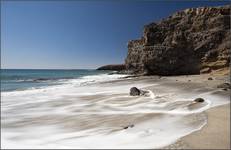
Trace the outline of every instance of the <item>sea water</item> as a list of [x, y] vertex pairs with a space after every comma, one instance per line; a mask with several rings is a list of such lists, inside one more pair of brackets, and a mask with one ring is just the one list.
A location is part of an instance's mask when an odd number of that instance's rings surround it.
[[[217, 90], [206, 92], [202, 92], [199, 90], [193, 90], [183, 94], [182, 91], [171, 87], [164, 87], [156, 82], [145, 82], [141, 80], [133, 80], [121, 78], [128, 75], [114, 74], [106, 71], [84, 70], [2, 70], [1, 75], [2, 79], [1, 84], [1, 148], [160, 148], [172, 143], [184, 136], [202, 128], [207, 123], [207, 117], [204, 111], [211, 107], [228, 103], [229, 101], [226, 96], [217, 95]], [[129, 90], [133, 85], [149, 92], [144, 96], [129, 96]], [[204, 103], [194, 104], [193, 99], [199, 96], [205, 99]], [[149, 86], [159, 90], [162, 89], [169, 92], [152, 92], [145, 88]]]
[[110, 71], [102, 71], [91, 69], [86, 69], [66, 70], [57, 70], [51, 69], [53, 70], [45, 69], [1, 69], [1, 91], [6, 91], [23, 90], [31, 88], [35, 88], [44, 87], [51, 85], [59, 85], [64, 83], [70, 79], [80, 79], [85, 76], [91, 75], [106, 74], [112, 72]]

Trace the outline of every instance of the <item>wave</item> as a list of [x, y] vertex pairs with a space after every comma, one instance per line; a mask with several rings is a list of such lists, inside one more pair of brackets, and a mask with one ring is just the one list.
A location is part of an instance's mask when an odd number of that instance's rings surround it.
[[49, 87], [53, 88], [54, 86], [61, 87], [57, 85], [66, 85], [66, 84], [74, 86], [86, 85], [94, 83], [107, 81], [114, 80], [119, 80], [119, 78], [127, 76], [128, 75], [114, 74], [116, 73], [111, 74], [103, 73], [96, 75], [87, 75], [80, 77], [66, 77], [42, 78], [44, 77], [36, 78], [19, 79], [15, 80], [3, 80], [1, 81], [2, 85], [1, 89], [3, 93], [4, 92], [22, 91], [34, 89], [41, 89]]
[[[43, 85], [37, 86], [32, 84], [31, 87], [26, 87], [28, 88], [23, 87], [18, 89], [12, 88], [15, 90], [2, 91], [2, 93], [9, 93], [7, 92], [14, 93], [20, 91], [27, 91], [39, 89], [48, 89], [57, 88], [61, 88], [69, 86], [71, 87], [75, 86], [82, 86], [97, 83], [109, 81], [120, 80], [122, 80], [120, 79], [129, 75], [115, 74], [110, 75], [105, 73], [106, 74], [90, 75], [89, 75], [77, 78], [68, 77], [56, 78], [40, 78], [32, 79], [18, 80], [14, 82], [21, 83], [26, 83], [24, 84], [31, 83], [44, 83]], [[7, 82], [12, 82], [10, 81], [9, 81]], [[48, 84], [45, 83], [50, 83]]]
[[[39, 89], [33, 89], [22, 91], [6, 92], [2, 92], [2, 147], [7, 148], [43, 148], [140, 148], [159, 148], [169, 144], [184, 136], [202, 128], [207, 123], [207, 116], [203, 112], [209, 108], [230, 102], [226, 98], [216, 94], [217, 91], [205, 92], [195, 92], [189, 91], [186, 97], [182, 97], [182, 91], [178, 91], [174, 87], [171, 91], [157, 83], [120, 79], [126, 75], [113, 74], [115, 75], [101, 74], [99, 75], [85, 76], [78, 79], [70, 79], [64, 80], [62, 84]], [[134, 86], [149, 91], [145, 96], [129, 96], [129, 89]], [[196, 103], [192, 100], [197, 97], [205, 98], [205, 102], [201, 103]], [[167, 93], [158, 92], [162, 88]], [[146, 88], [152, 86], [153, 90], [147, 90]], [[118, 82], [110, 82], [112, 81], [120, 81]]]

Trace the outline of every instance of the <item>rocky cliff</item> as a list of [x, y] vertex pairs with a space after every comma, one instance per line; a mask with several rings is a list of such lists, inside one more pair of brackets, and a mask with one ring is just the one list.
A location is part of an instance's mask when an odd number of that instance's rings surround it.
[[152, 23], [144, 26], [143, 37], [137, 40], [128, 41], [128, 54], [125, 61], [126, 69], [135, 73], [142, 74], [170, 75], [191, 74], [195, 74], [204, 73], [229, 66], [230, 60], [231, 37], [230, 30], [230, 6], [224, 6], [220, 7], [211, 7], [191, 8], [176, 13], [157, 23]]
[[96, 69], [99, 70], [109, 70], [120, 71], [125, 70], [125, 65], [123, 64], [111, 64], [113, 65], [108, 65], [102, 66]]

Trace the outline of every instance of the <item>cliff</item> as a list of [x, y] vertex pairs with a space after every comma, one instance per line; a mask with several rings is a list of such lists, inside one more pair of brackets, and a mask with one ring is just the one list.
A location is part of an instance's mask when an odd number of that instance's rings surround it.
[[97, 70], [109, 70], [120, 71], [125, 70], [125, 65], [123, 64], [114, 64], [112, 65], [107, 65], [97, 68]]
[[128, 54], [126, 60], [125, 59], [126, 70], [139, 74], [144, 74], [148, 75], [152, 74], [159, 75], [170, 75], [193, 74], [205, 73], [229, 66], [230, 60], [231, 37], [230, 30], [230, 6], [224, 6], [220, 7], [204, 7], [187, 9], [176, 13], [157, 23], [151, 23], [144, 26], [143, 37], [137, 40], [128, 41]]

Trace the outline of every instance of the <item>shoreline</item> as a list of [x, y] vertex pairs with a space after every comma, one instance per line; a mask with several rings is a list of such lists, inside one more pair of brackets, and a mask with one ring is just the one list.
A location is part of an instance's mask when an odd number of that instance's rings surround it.
[[201, 129], [183, 137], [178, 140], [174, 143], [168, 146], [164, 147], [164, 149], [230, 149], [230, 104], [231, 103], [211, 108], [205, 111], [208, 117], [208, 119], [206, 125]]
[[[156, 76], [146, 76], [131, 78], [120, 80], [105, 81], [81, 86], [64, 86], [59, 88], [26, 92], [9, 93], [2, 95], [7, 99], [3, 102], [13, 102], [9, 110], [9, 105], [4, 109], [3, 114], [8, 114], [13, 111], [15, 113], [6, 119], [2, 125], [4, 129], [5, 140], [3, 143], [10, 148], [21, 144], [22, 148], [26, 144], [21, 139], [28, 137], [37, 136], [37, 134], [32, 132], [28, 132], [28, 127], [32, 127], [33, 131], [42, 125], [45, 125], [44, 136], [39, 137], [36, 142], [43, 143], [47, 143], [43, 146], [50, 146], [53, 148], [58, 147], [52, 137], [57, 136], [59, 141], [58, 145], [65, 145], [65, 148], [94, 148], [98, 147], [105, 148], [160, 148], [191, 135], [195, 132], [201, 132], [206, 126], [207, 111], [209, 112], [210, 108], [226, 104], [230, 105], [230, 90], [223, 90], [216, 85], [229, 81], [229, 76], [219, 76], [208, 74], [204, 75], [191, 75], [162, 77]], [[148, 90], [151, 94], [147, 96], [129, 96], [129, 89], [134, 86], [142, 90]], [[16, 136], [13, 134], [8, 134], [11, 129], [16, 129], [25, 130], [21, 135], [19, 141], [8, 141]], [[43, 110], [45, 105], [47, 111], [35, 116], [31, 111], [40, 113], [39, 108]], [[202, 103], [195, 103], [194, 100], [200, 97], [206, 100]], [[96, 141], [96, 145], [88, 145], [89, 138]], [[187, 147], [182, 144], [175, 144], [178, 149]], [[43, 97], [38, 96], [30, 103], [33, 94], [37, 94]], [[15, 104], [14, 100], [17, 97], [21, 109]], [[53, 130], [55, 134], [49, 134], [48, 129]], [[64, 133], [68, 133], [67, 139], [62, 137]], [[39, 146], [37, 143], [32, 144], [27, 147]], [[47, 100], [41, 102], [45, 95]], [[215, 127], [214, 131], [219, 131]], [[27, 97], [28, 102], [24, 100]], [[223, 115], [220, 111], [218, 114]], [[213, 80], [209, 80], [210, 76]], [[25, 113], [27, 117], [23, 117]]]
[[[227, 104], [223, 104], [214, 106], [210, 106], [207, 110], [203, 111], [207, 116], [207, 122], [202, 128], [191, 133], [179, 139], [174, 143], [161, 148], [166, 149], [230, 149], [230, 103]], [[210, 74], [194, 75], [170, 76], [138, 76], [132, 77], [127, 80], [140, 81], [153, 80], [159, 82], [163, 82], [167, 86], [175, 86], [178, 88], [183, 85], [186, 84], [186, 85], [187, 89], [191, 89], [187, 87], [188, 86], [194, 87], [199, 87], [206, 91], [210, 91], [217, 90], [217, 85], [223, 82], [229, 82], [230, 78], [226, 75], [230, 74], [226, 71], [216, 72]], [[153, 91], [152, 87], [147, 87], [143, 88]], [[226, 97], [230, 94], [226, 93]], [[212, 77], [212, 80], [207, 79]], [[225, 93], [218, 93], [222, 95]], [[188, 83], [190, 85], [187, 85], [187, 81]], [[184, 90], [183, 88], [180, 90]]]
[[[230, 149], [230, 101], [228, 104], [224, 104], [215, 106], [211, 106], [207, 110], [203, 111], [207, 116], [207, 123], [200, 129], [195, 131], [179, 139], [174, 143], [161, 148], [166, 149]], [[185, 85], [186, 91], [190, 89], [190, 87], [197, 87], [197, 86], [206, 91], [211, 91], [215, 90], [217, 85], [223, 82], [227, 82], [231, 79], [224, 74], [219, 72], [220, 73], [208, 74], [198, 75], [182, 76], [160, 77], [164, 80], [169, 80], [165, 84], [172, 87], [174, 86], [181, 89], [183, 93], [184, 89], [181, 86]], [[230, 93], [227, 93], [227, 96], [230, 100]], [[209, 76], [213, 78], [212, 80], [208, 80]], [[222, 92], [218, 94], [223, 95]], [[152, 89], [151, 87], [146, 89]], [[187, 83], [185, 83], [188, 82], [188, 86]]]

